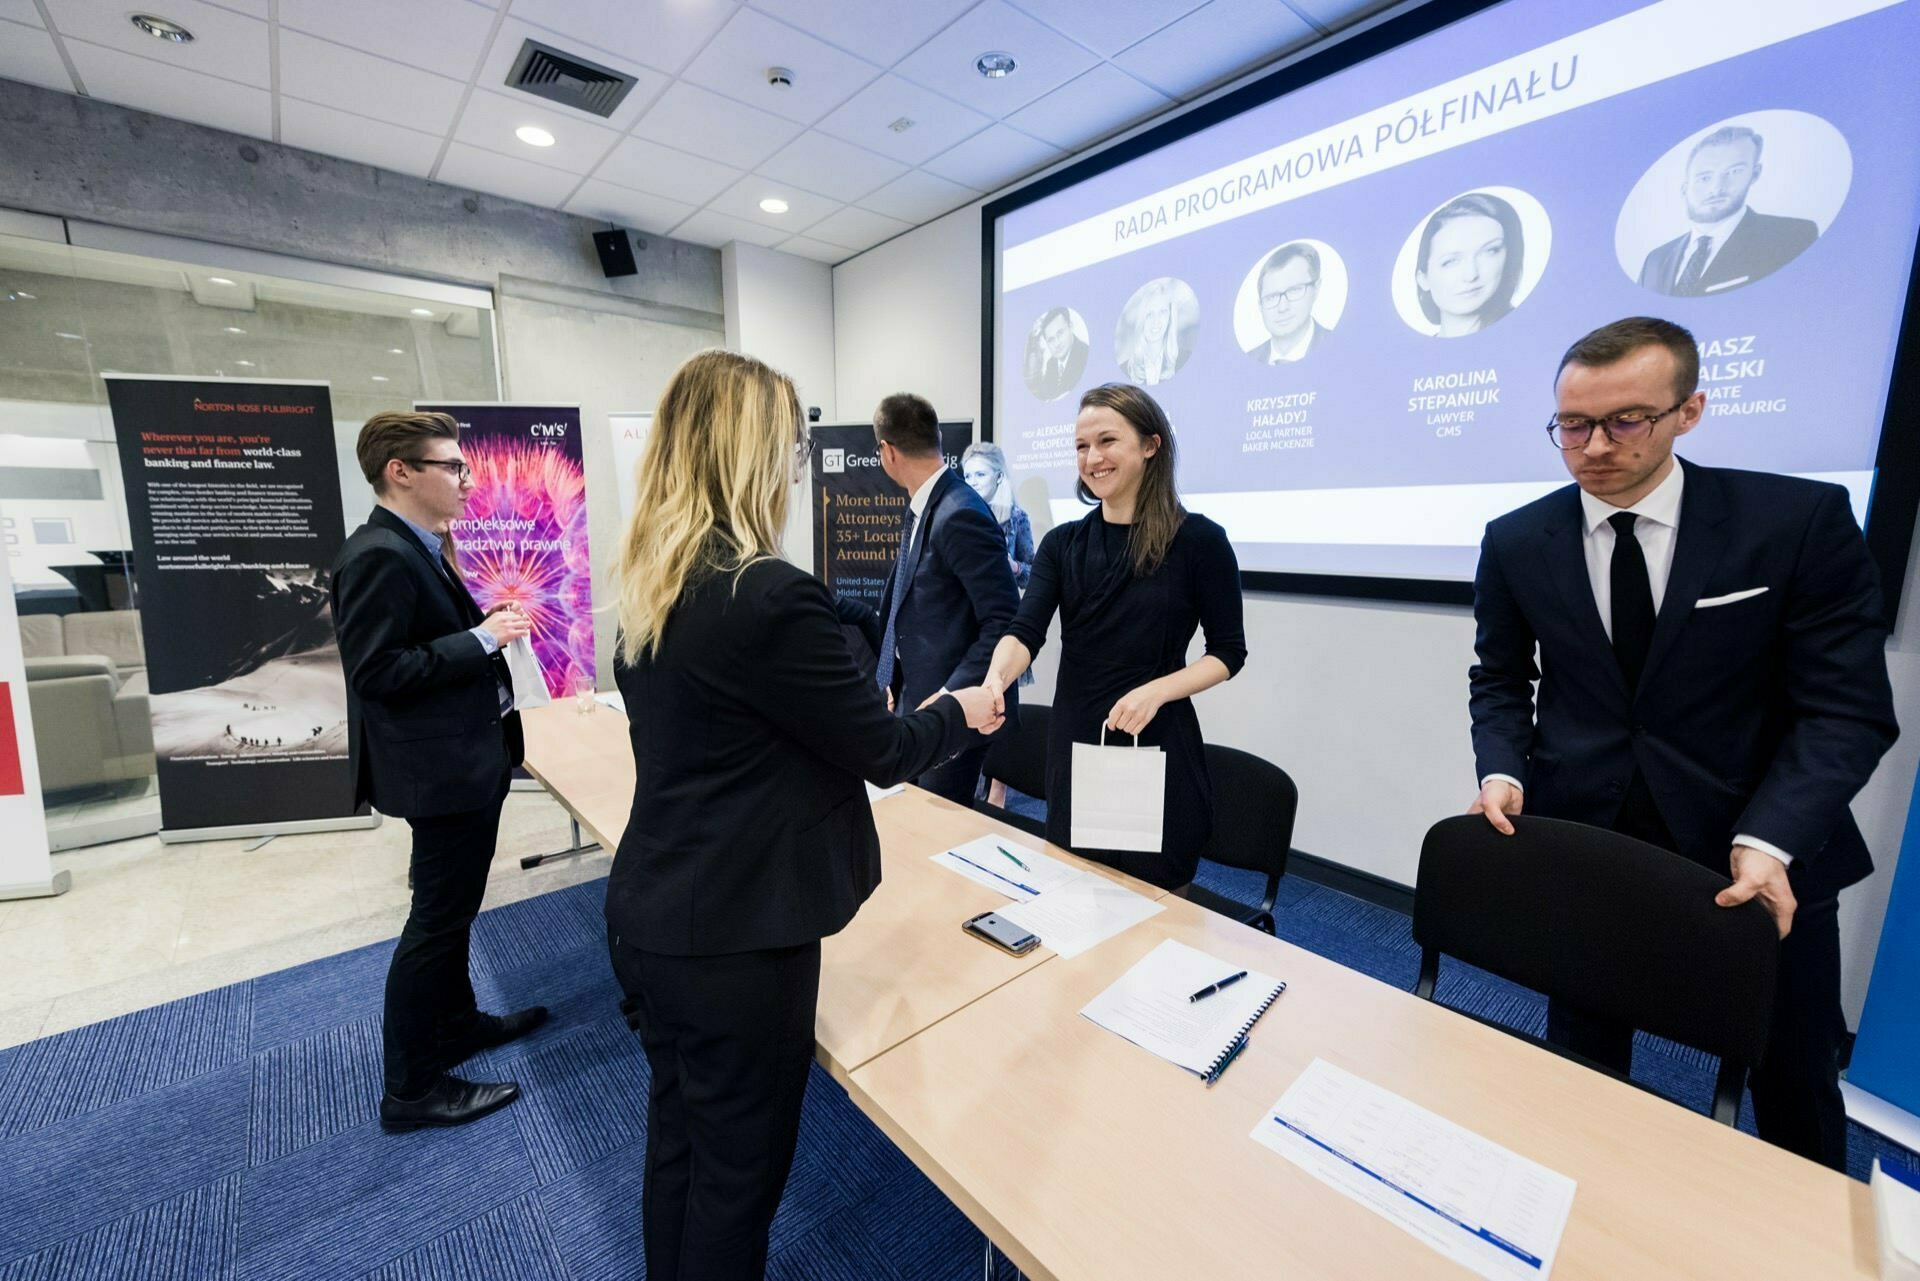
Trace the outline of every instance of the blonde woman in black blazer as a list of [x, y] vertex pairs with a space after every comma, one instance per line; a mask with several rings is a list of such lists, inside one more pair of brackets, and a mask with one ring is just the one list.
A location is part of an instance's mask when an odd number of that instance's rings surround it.
[[652, 1065], [643, 1220], [650, 1281], [727, 1281], [764, 1275], [768, 1233], [793, 1157], [813, 1041], [821, 939], [843, 928], [881, 879], [878, 843], [862, 779], [888, 784], [916, 777], [959, 751], [973, 730], [998, 728], [992, 695], [976, 687], [938, 698], [923, 710], [896, 718], [850, 652], [825, 585], [778, 557], [788, 492], [807, 451], [804, 419], [791, 381], [748, 356], [709, 350], [683, 364], [664, 391], [636, 477], [636, 500], [612, 576], [621, 630], [616, 676], [628, 709], [637, 776], [632, 812], [611, 871], [606, 909], [611, 957]]

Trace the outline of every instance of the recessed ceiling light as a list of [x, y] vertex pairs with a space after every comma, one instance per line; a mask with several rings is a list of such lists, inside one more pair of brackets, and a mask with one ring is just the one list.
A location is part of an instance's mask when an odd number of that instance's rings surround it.
[[1013, 73], [1017, 68], [1017, 61], [1011, 54], [995, 51], [981, 54], [975, 61], [976, 70], [984, 77], [991, 79], [1005, 78]]
[[889, 130], [898, 133], [902, 133], [912, 128], [916, 123], [913, 119], [903, 116], [895, 120], [888, 125]]
[[389, 349], [388, 350], [389, 354], [404, 355], [405, 353], [404, 349], [399, 347], [394, 347]]
[[235, 285], [235, 281], [226, 277], [215, 276], [207, 278], [211, 284], [230, 287]]
[[759, 201], [759, 207], [762, 211], [772, 214], [783, 214], [789, 211], [789, 203], [784, 199], [776, 197], [767, 197]]
[[543, 128], [533, 125], [523, 125], [515, 130], [516, 138], [529, 145], [543, 148], [554, 146], [555, 136]]
[[174, 43], [189, 43], [195, 38], [192, 32], [179, 24], [158, 16], [144, 13], [129, 14], [130, 21], [141, 31], [155, 38]]
[[60, 339], [84, 341], [83, 335], [62, 331], [56, 331], [55, 336]]
[[255, 362], [249, 360], [241, 359], [234, 362], [238, 365], [244, 367], [253, 367]]
[[374, 375], [370, 377], [372, 381], [381, 382], [386, 382], [390, 380], [386, 376], [378, 375]]
[[429, 317], [434, 314], [432, 310], [427, 308], [416, 307], [411, 309], [411, 314], [416, 316]]
[[24, 300], [28, 301], [35, 300], [37, 296], [31, 293], [24, 291], [13, 291], [8, 294], [9, 300]]
[[235, 326], [225, 326], [223, 332], [236, 335], [243, 335], [247, 332], [244, 328]]

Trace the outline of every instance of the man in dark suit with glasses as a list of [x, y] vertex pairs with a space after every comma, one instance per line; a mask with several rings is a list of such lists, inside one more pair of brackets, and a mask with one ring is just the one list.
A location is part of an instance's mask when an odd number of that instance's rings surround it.
[[[1480, 792], [1471, 809], [1504, 833], [1520, 811], [1610, 828], [1673, 851], [1732, 878], [1715, 901], [1728, 908], [1757, 898], [1773, 917], [1782, 940], [1768, 1049], [1750, 1079], [1760, 1137], [1836, 1169], [1845, 1169], [1846, 1121], [1836, 1073], [1843, 1035], [1837, 893], [1872, 872], [1872, 860], [1848, 807], [1897, 733], [1884, 654], [1887, 625], [1876, 572], [1841, 486], [1763, 473], [1702, 467], [1674, 458], [1674, 439], [1698, 426], [1705, 411], [1693, 335], [1665, 320], [1632, 317], [1587, 334], [1564, 354], [1547, 434], [1576, 482], [1488, 524], [1475, 581], [1476, 663], [1470, 671], [1470, 707]], [[1630, 1069], [1633, 1029], [1550, 1002], [1548, 1039], [1619, 1072]]]
[[410, 823], [412, 906], [389, 967], [383, 1021], [385, 1088], [379, 1119], [388, 1130], [462, 1124], [514, 1101], [517, 1084], [468, 1082], [447, 1072], [466, 1058], [530, 1032], [548, 1016], [541, 1006], [502, 1016], [478, 1011], [469, 973], [469, 930], [482, 901], [512, 769], [522, 760], [522, 737], [502, 648], [530, 632], [528, 617], [511, 604], [483, 616], [456, 569], [448, 539], [473, 487], [471, 471], [459, 453], [459, 424], [447, 414], [388, 412], [371, 417], [357, 438], [357, 460], [377, 499], [371, 516], [345, 543], [332, 571], [333, 612], [348, 689], [349, 737], [357, 798]]

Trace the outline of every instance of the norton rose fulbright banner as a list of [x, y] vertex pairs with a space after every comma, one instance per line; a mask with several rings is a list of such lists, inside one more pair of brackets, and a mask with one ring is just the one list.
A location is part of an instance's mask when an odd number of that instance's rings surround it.
[[346, 693], [329, 600], [329, 568], [345, 537], [327, 383], [108, 375], [106, 383], [126, 490], [140, 621], [145, 650], [163, 829], [177, 831], [349, 818], [355, 814], [347, 746]]

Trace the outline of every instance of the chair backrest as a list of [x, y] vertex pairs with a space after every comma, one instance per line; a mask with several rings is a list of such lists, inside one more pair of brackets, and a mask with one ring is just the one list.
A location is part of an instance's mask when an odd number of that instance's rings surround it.
[[143, 669], [146, 663], [138, 612], [130, 609], [68, 614], [63, 620], [65, 652], [70, 655], [93, 654], [108, 656], [122, 672]]
[[1226, 866], [1264, 872], [1274, 879], [1284, 874], [1297, 811], [1298, 796], [1296, 784], [1282, 768], [1250, 753], [1222, 745], [1206, 744], [1205, 758], [1214, 794], [1214, 825], [1204, 858]]
[[1435, 823], [1422, 844], [1412, 932], [1423, 949], [1447, 954], [1598, 1016], [1639, 1028], [1748, 1066], [1757, 1065], [1765, 1045], [1773, 1000], [1779, 947], [1773, 919], [1757, 900], [1732, 909], [1718, 907], [1713, 898], [1730, 880], [1676, 854], [1614, 832], [1566, 821], [1524, 816], [1513, 818], [1514, 836], [1501, 836], [1481, 815], [1460, 815]]
[[61, 619], [54, 615], [25, 615], [18, 618], [22, 653], [25, 658], [43, 658], [63, 656], [66, 652]]
[[1046, 767], [1048, 727], [1050, 722], [1050, 706], [1020, 701], [1017, 724], [994, 735], [981, 769], [988, 778], [1000, 781], [1016, 791], [1037, 799], [1046, 800]]

